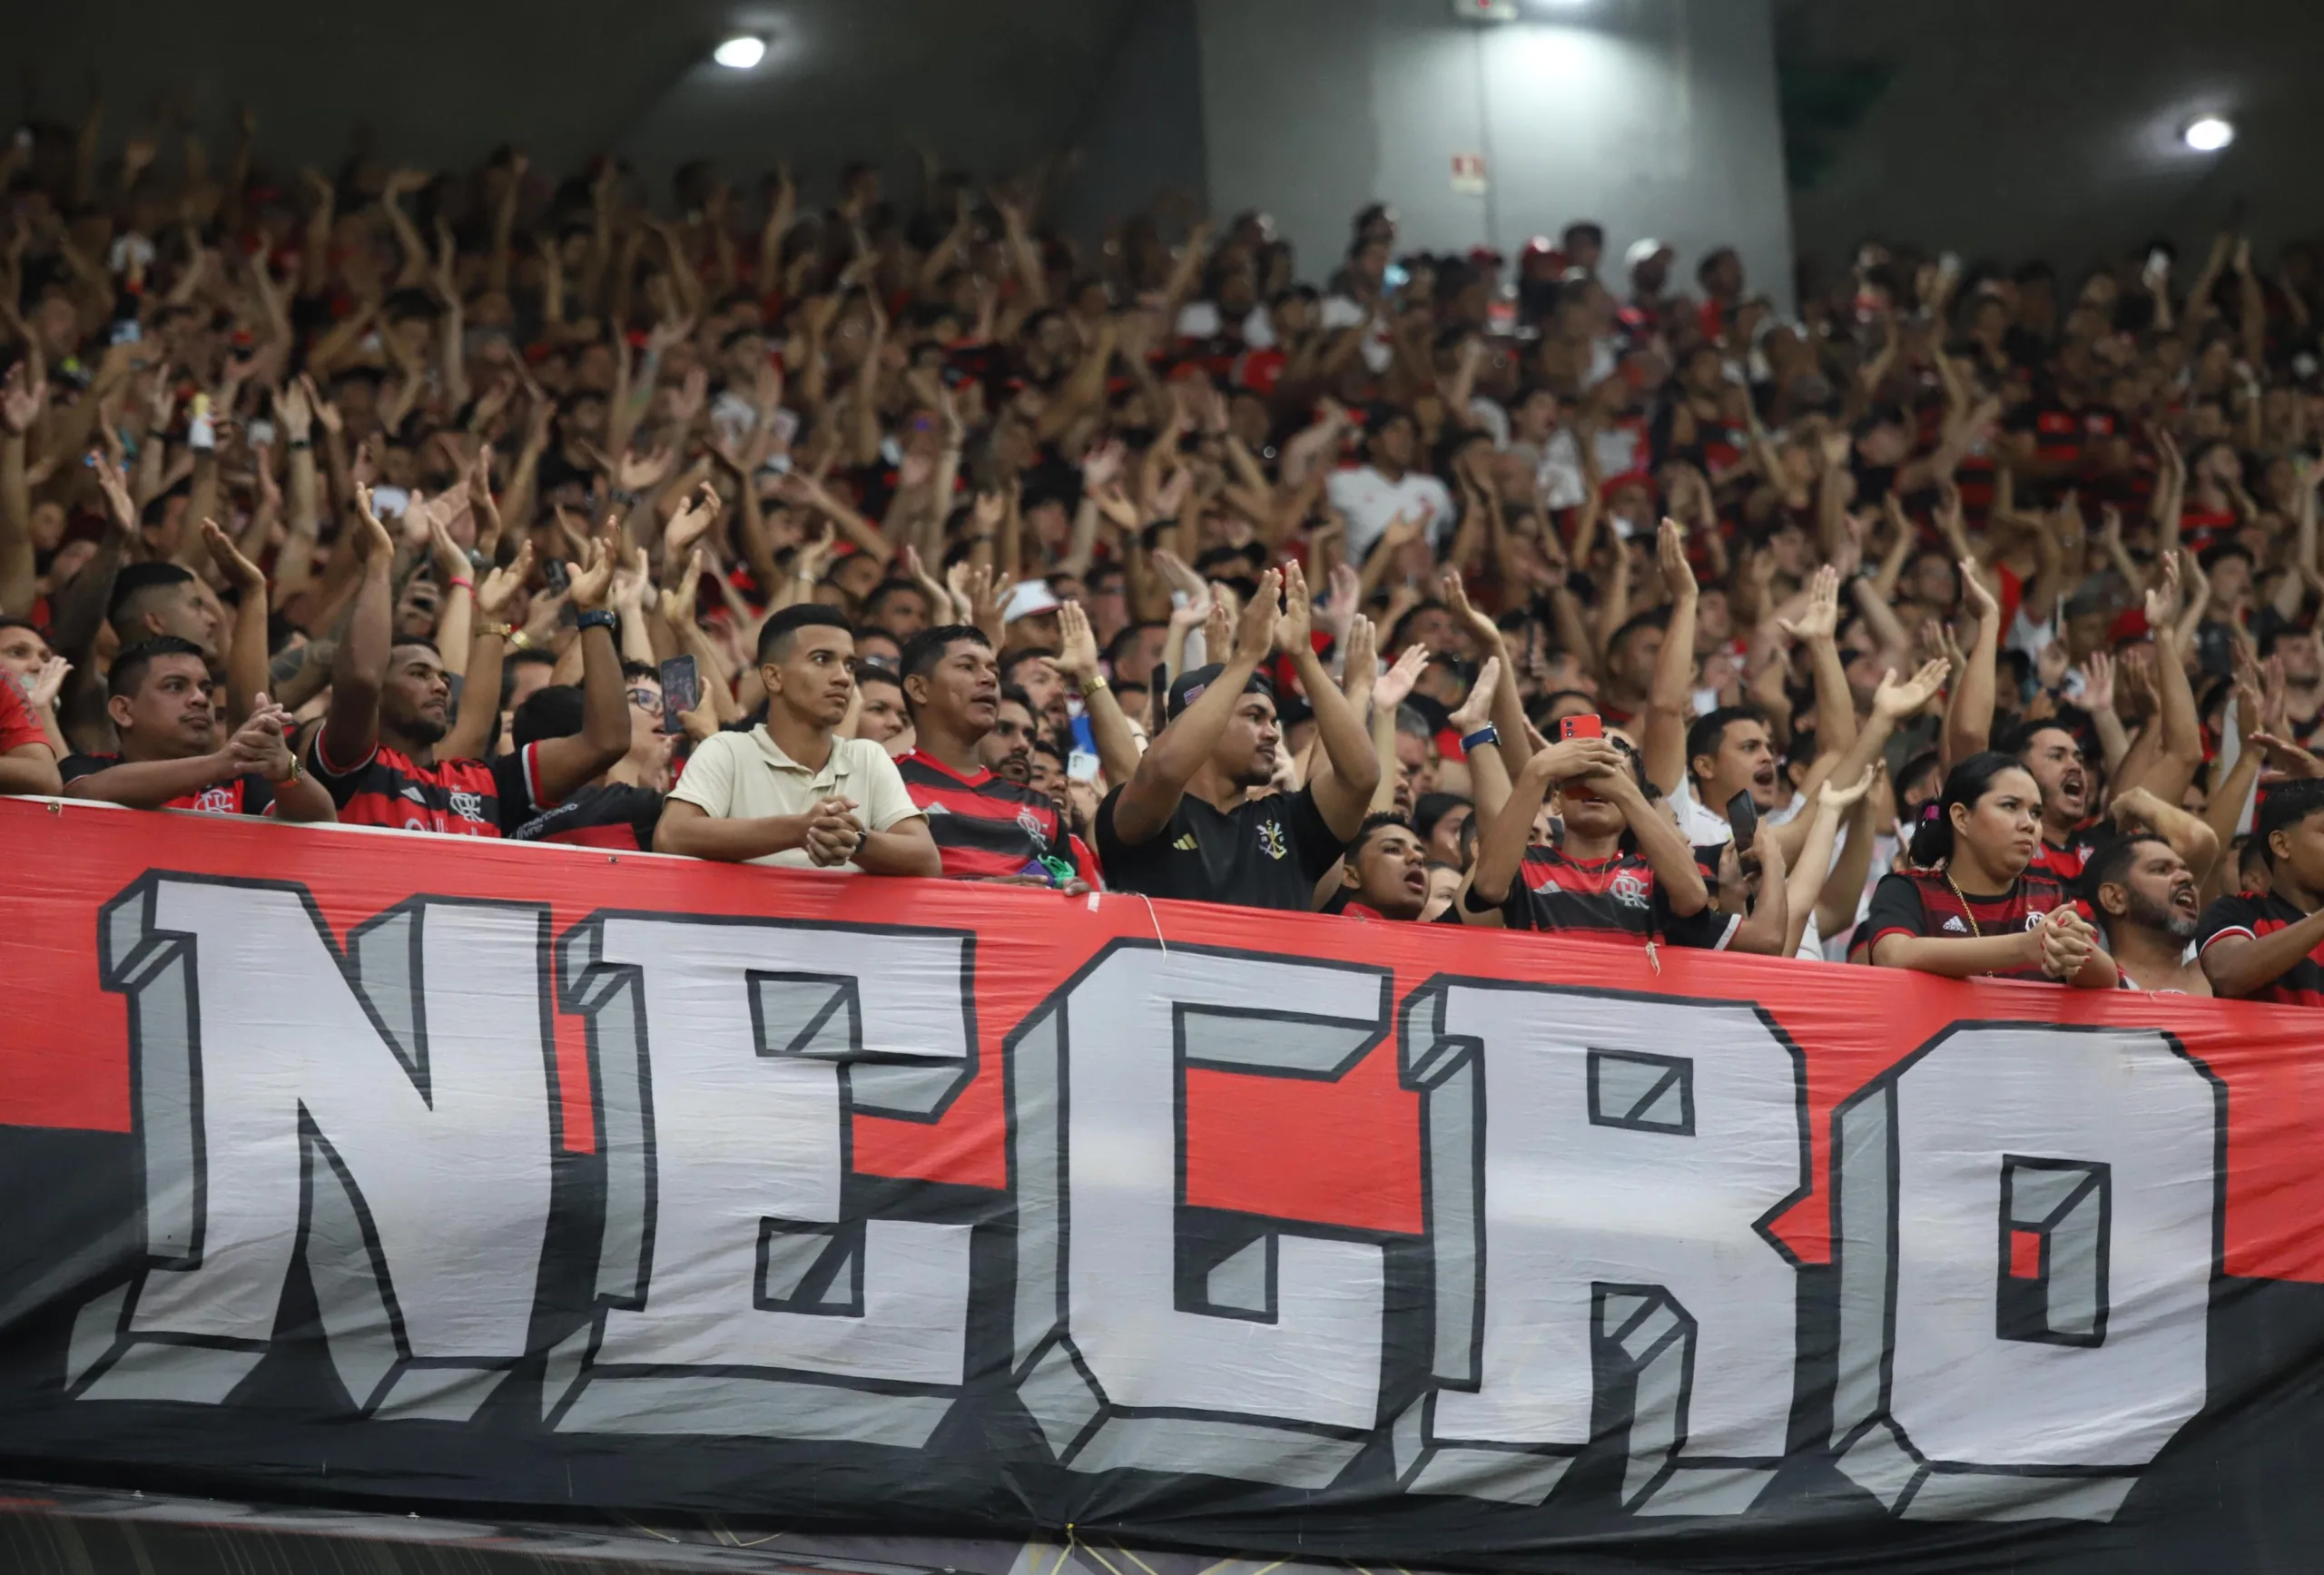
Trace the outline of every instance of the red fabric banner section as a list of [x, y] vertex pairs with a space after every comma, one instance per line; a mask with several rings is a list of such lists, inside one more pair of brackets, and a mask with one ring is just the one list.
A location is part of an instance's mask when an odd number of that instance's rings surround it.
[[[0, 897], [0, 974], [8, 990], [8, 1029], [0, 1037], [0, 1124], [123, 1131], [132, 1125], [126, 1004], [99, 983], [98, 928], [102, 905], [147, 872], [158, 871], [303, 886], [336, 939], [395, 903], [420, 895], [545, 904], [556, 936], [600, 910], [919, 926], [972, 932], [979, 1062], [973, 1081], [934, 1124], [858, 1116], [852, 1157], [860, 1172], [1001, 1189], [1009, 1186], [1003, 1045], [1013, 1028], [1110, 941], [1124, 939], [1356, 963], [1392, 970], [1396, 999], [1441, 975], [1754, 1005], [1803, 1058], [1814, 1186], [1772, 1227], [1805, 1262], [1827, 1262], [1831, 1114], [1850, 1094], [1955, 1023], [2006, 1021], [2162, 1029], [2216, 1074], [2229, 1090], [2225, 1272], [2236, 1275], [2324, 1283], [2324, 1167], [2314, 1164], [2310, 1135], [2324, 1124], [2324, 1061], [2316, 1016], [2298, 1009], [2013, 983], [1960, 984], [1912, 974], [1660, 949], [1658, 963], [1638, 949], [1528, 935], [1372, 923], [1108, 896], [1074, 899], [1023, 889], [735, 868], [639, 854], [0, 799], [0, 840], [9, 873]], [[1400, 1084], [1393, 1023], [1355, 1071], [1332, 1083], [1191, 1068], [1185, 1073], [1186, 1204], [1393, 1233], [1422, 1230], [1420, 1097]], [[559, 1011], [556, 1029], [564, 1144], [585, 1152], [596, 1144], [583, 1019]], [[1685, 1013], [1673, 1010], [1674, 1052], [1684, 1052]]]

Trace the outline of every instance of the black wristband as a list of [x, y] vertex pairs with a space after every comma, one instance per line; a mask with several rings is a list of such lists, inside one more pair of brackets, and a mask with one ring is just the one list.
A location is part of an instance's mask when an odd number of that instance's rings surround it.
[[611, 633], [617, 632], [619, 622], [617, 615], [610, 610], [596, 609], [578, 613], [575, 618], [576, 627], [585, 631], [591, 628], [602, 628]]

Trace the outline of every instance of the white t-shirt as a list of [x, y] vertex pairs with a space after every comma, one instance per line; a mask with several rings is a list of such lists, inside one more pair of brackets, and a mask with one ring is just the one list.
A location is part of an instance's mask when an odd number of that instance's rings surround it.
[[1360, 565], [1395, 518], [1416, 512], [1425, 512], [1429, 519], [1428, 534], [1431, 540], [1439, 540], [1456, 519], [1451, 492], [1433, 475], [1413, 470], [1393, 482], [1372, 466], [1335, 471], [1325, 482], [1329, 503], [1346, 518], [1348, 560]]

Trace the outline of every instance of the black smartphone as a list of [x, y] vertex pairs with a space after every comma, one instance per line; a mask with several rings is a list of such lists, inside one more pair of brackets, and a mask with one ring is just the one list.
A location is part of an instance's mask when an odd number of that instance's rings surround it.
[[569, 589], [569, 570], [564, 559], [549, 558], [545, 565], [543, 571], [546, 581], [552, 593], [562, 596]]
[[1748, 854], [1755, 839], [1758, 822], [1756, 807], [1749, 792], [1746, 790], [1736, 793], [1727, 803], [1725, 812], [1738, 854]]
[[683, 734], [683, 714], [695, 708], [702, 697], [701, 684], [696, 661], [692, 655], [679, 655], [665, 661], [660, 664], [660, 677], [664, 694], [665, 732], [674, 735]]

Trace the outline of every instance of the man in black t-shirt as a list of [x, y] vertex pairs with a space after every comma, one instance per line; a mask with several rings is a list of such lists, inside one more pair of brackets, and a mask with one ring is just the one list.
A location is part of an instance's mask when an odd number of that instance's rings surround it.
[[[1169, 723], [1143, 756], [1133, 776], [1099, 805], [1095, 827], [1101, 865], [1111, 888], [1147, 895], [1301, 912], [1309, 911], [1315, 886], [1358, 833], [1380, 776], [1366, 725], [1315, 656], [1311, 633], [1312, 606], [1302, 573], [1295, 565], [1285, 574], [1270, 569], [1242, 612], [1231, 660], [1182, 675], [1167, 694]], [[1259, 664], [1276, 650], [1290, 657], [1312, 706], [1329, 769], [1295, 793], [1254, 796], [1271, 783], [1279, 737], [1272, 684], [1258, 674]]]

